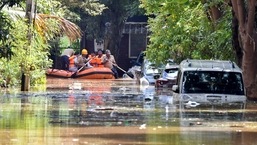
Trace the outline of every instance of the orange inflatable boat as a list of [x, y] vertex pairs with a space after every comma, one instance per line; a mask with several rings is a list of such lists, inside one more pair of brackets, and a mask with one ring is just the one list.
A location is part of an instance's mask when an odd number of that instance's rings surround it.
[[93, 68], [88, 68], [79, 72], [78, 71], [75, 75], [74, 72], [67, 71], [63, 70], [55, 69], [48, 69], [46, 73], [48, 77], [65, 78], [71, 78], [88, 79], [113, 79], [115, 78], [111, 69], [103, 67], [91, 67]]

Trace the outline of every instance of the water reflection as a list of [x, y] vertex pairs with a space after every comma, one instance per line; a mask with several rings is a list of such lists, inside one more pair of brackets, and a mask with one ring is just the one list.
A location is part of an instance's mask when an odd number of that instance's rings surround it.
[[257, 143], [255, 139], [257, 137], [256, 130], [257, 126], [256, 121], [256, 104], [247, 102], [222, 104], [206, 104], [199, 102], [175, 102], [169, 89], [162, 88], [157, 90], [152, 86], [138, 86], [135, 82], [115, 80], [117, 81], [82, 83], [81, 89], [68, 89], [49, 90], [46, 92], [16, 93], [6, 93], [1, 95], [0, 100], [0, 135], [1, 139], [0, 144], [172, 144], [181, 144], [185, 145], [200, 144], [217, 145], [215, 144], [251, 145]]

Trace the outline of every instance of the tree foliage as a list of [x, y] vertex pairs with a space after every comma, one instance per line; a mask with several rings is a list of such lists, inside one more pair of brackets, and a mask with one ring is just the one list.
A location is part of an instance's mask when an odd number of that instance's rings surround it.
[[10, 18], [5, 14], [0, 12], [0, 20], [1, 18], [0, 25], [0, 39], [1, 37], [0, 42], [0, 58], [3, 57], [9, 59], [11, 59], [11, 55], [13, 54], [11, 50], [11, 45], [9, 41], [8, 40], [11, 36], [9, 34], [12, 28], [13, 30], [13, 27], [12, 27]]
[[[45, 17], [44, 18], [44, 19], [48, 19], [50, 17], [54, 17], [55, 20], [60, 27], [61, 29], [60, 31], [64, 32], [62, 36], [54, 37], [57, 39], [53, 39], [49, 40], [49, 42], [52, 46], [51, 51], [52, 55], [59, 55], [63, 49], [65, 49], [68, 45], [72, 46], [75, 50], [80, 48], [78, 41], [80, 41], [76, 38], [80, 38], [81, 35], [83, 35], [83, 31], [80, 31], [78, 35], [76, 33], [79, 28], [77, 26], [81, 26], [82, 23], [84, 23], [81, 14], [85, 14], [91, 16], [99, 15], [106, 7], [97, 0], [62, 0], [58, 1], [54, 0], [49, 1], [47, 0], [43, 0], [38, 2], [37, 6], [38, 12], [46, 14], [51, 16]], [[59, 21], [60, 22], [66, 25], [60, 25]], [[74, 27], [74, 30], [70, 29]], [[65, 44], [67, 45], [62, 45], [61, 43]], [[61, 41], [64, 40], [68, 42]], [[72, 22], [73, 23], [68, 23], [68, 22]], [[65, 21], [68, 20], [70, 21]], [[68, 38], [70, 39], [65, 39]]]
[[[256, 48], [257, 36], [255, 32], [257, 31], [256, 22], [256, 8], [257, 0], [250, 0], [246, 1], [240, 0], [225, 1], [219, 0], [210, 1], [206, 0], [191, 2], [193, 1], [185, 0], [181, 1], [177, 0], [168, 1], [162, 0], [158, 1], [146, 0], [142, 0], [142, 5], [147, 11], [148, 15], [152, 15], [153, 17], [149, 22], [150, 31], [151, 31], [149, 48], [147, 51], [147, 56], [153, 60], [159, 61], [167, 58], [168, 57], [174, 57], [178, 60], [186, 58], [213, 59], [226, 59], [237, 60], [237, 63], [241, 66], [246, 89], [247, 97], [256, 100], [257, 88], [257, 76], [256, 78], [257, 70], [257, 53]], [[165, 32], [160, 28], [168, 28]], [[157, 59], [154, 55], [158, 56]]]
[[25, 19], [19, 19], [12, 23], [13, 28], [10, 32], [7, 41], [9, 45], [13, 54], [11, 59], [9, 61], [5, 58], [0, 58], [0, 63], [4, 64], [2, 68], [0, 70], [2, 76], [0, 82], [0, 83], [5, 85], [6, 86], [14, 86], [19, 84], [20, 80], [21, 72], [23, 72], [31, 77], [32, 83], [35, 82], [34, 83], [41, 79], [45, 74], [45, 69], [50, 66], [51, 62], [48, 58], [49, 50], [49, 45], [46, 44], [43, 37], [41, 37], [37, 31], [34, 31], [33, 36], [31, 43], [28, 41], [26, 32], [30, 29], [27, 25], [25, 21]]
[[[38, 3], [40, 12], [41, 11], [49, 14], [34, 14], [33, 25], [29, 25], [24, 17], [21, 16], [22, 12], [17, 15], [10, 17], [2, 12], [0, 12], [3, 19], [0, 24], [0, 30], [3, 37], [0, 38], [0, 44], [1, 52], [0, 63], [5, 65], [7, 67], [3, 67], [0, 69], [1, 75], [0, 84], [6, 86], [11, 86], [16, 85], [20, 83], [21, 74], [23, 73], [31, 78], [32, 85], [40, 81], [44, 81], [45, 75], [45, 69], [51, 66], [51, 60], [48, 59], [50, 45], [49, 41], [65, 35], [72, 41], [79, 38], [81, 36], [80, 29], [73, 23], [61, 17], [51, 15], [59, 12], [53, 11], [53, 7], [61, 3], [56, 2], [52, 5], [45, 0], [45, 5], [44, 10], [40, 3]], [[24, 2], [19, 6], [24, 7]], [[31, 36], [28, 40], [28, 33], [30, 37]], [[61, 11], [59, 11], [61, 16]], [[49, 7], [46, 5], [49, 4]], [[8, 55], [5, 54], [8, 52]]]
[[[86, 13], [93, 16], [100, 15], [104, 9], [106, 9], [105, 5], [99, 0], [60, 0], [62, 1], [62, 5], [67, 7], [70, 10], [72, 10], [72, 12], [76, 12], [80, 11], [82, 13]], [[77, 9], [78, 11], [74, 10]]]
[[230, 23], [231, 25], [231, 13], [226, 13], [230, 11], [230, 7], [225, 7], [224, 16], [219, 19], [215, 24], [209, 19], [208, 14], [208, 9], [212, 3], [203, 3], [200, 1], [190, 1], [186, 0], [182, 1], [177, 0], [169, 1], [163, 0], [157, 1], [145, 0], [141, 0], [142, 4], [141, 5], [146, 11], [148, 16], [150, 17], [149, 21], [149, 25], [150, 35], [149, 37], [150, 43], [146, 52], [146, 54], [149, 59], [158, 63], [163, 63], [166, 59], [172, 58], [179, 62], [184, 59], [188, 58], [207, 59], [229, 59], [234, 60], [234, 57], [232, 49], [231, 36]]

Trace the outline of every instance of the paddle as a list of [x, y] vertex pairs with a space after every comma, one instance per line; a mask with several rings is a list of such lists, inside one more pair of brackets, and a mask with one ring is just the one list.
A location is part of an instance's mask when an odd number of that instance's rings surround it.
[[71, 75], [71, 77], [75, 77], [77, 73], [78, 73], [87, 65], [88, 65], [93, 58], [90, 58], [87, 62], [86, 64], [85, 64], [79, 69]]
[[133, 80], [134, 76], [132, 73], [127, 72], [123, 69], [118, 66], [118, 65], [111, 62], [112, 64], [122, 71], [126, 74], [131, 78], [132, 78]]
[[76, 72], [80, 72], [83, 68], [89, 64], [92, 59], [93, 58], [90, 58], [85, 65], [84, 65]]

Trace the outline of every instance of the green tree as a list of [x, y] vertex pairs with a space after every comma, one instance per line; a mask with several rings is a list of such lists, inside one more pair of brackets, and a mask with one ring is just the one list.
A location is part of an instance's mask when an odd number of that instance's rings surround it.
[[[154, 22], [155, 21], [150, 22], [151, 35], [150, 37], [151, 43], [147, 52], [148, 56], [154, 60], [153, 56], [151, 57], [151, 52], [157, 52], [157, 48], [163, 44], [160, 41], [164, 42], [171, 39], [171, 46], [161, 52], [166, 51], [170, 48], [178, 54], [190, 54], [194, 59], [197, 55], [191, 55], [196, 53], [202, 58], [207, 54], [208, 59], [214, 58], [215, 59], [231, 59], [237, 60], [237, 63], [241, 66], [246, 89], [247, 98], [256, 100], [257, 88], [257, 56], [256, 45], [257, 40], [256, 33], [256, 8], [257, 0], [251, 0], [246, 1], [238, 0], [224, 1], [220, 0], [210, 1], [204, 0], [200, 2], [193, 2], [200, 6], [201, 13], [195, 13], [193, 10], [197, 8], [197, 6], [189, 7], [193, 3], [187, 0], [182, 1], [174, 0], [169, 2], [163, 1], [154, 2], [150, 0], [142, 0], [142, 6], [146, 9], [148, 14], [154, 15], [155, 19], [161, 17], [159, 16], [166, 12], [173, 16], [173, 20], [180, 17], [182, 18], [174, 21], [181, 22], [180, 20], [188, 20], [188, 17], [184, 17], [183, 13], [180, 13], [179, 9], [183, 9], [187, 13], [185, 7], [189, 8], [188, 10], [193, 12], [189, 16], [194, 18], [187, 22], [190, 24], [196, 20], [202, 20], [207, 18], [203, 15], [205, 13], [209, 21], [204, 20], [196, 27], [202, 35], [195, 35], [202, 41], [196, 41], [196, 49], [185, 51], [184, 46], [179, 49], [175, 46], [184, 44], [181, 40], [182, 44], [174, 43], [178, 36], [184, 36], [183, 38], [186, 38], [185, 34], [188, 35], [187, 31], [180, 31], [181, 35], [177, 35], [174, 31], [169, 31], [169, 34], [176, 35], [168, 39], [160, 39], [161, 33], [151, 28], [157, 27], [160, 21]], [[171, 26], [178, 31], [188, 25], [182, 23], [182, 27], [177, 27], [178, 25]], [[163, 11], [163, 6], [169, 5], [167, 4], [172, 3], [167, 10], [171, 10], [172, 12]], [[205, 27], [207, 21], [210, 26]], [[160, 57], [165, 55], [159, 53]], [[193, 35], [189, 34], [189, 35], [193, 39]], [[154, 49], [153, 44], [157, 44]], [[192, 28], [186, 30], [192, 31]], [[203, 27], [204, 29], [198, 29]], [[184, 51], [176, 51], [178, 50], [182, 50]], [[172, 58], [174, 55], [170, 55]], [[188, 40], [193, 40], [191, 39], [185, 39]], [[204, 19], [199, 19], [201, 17]], [[230, 30], [231, 25], [232, 29]]]
[[3, 58], [11, 59], [11, 55], [13, 54], [11, 51], [11, 45], [9, 41], [8, 40], [11, 36], [9, 34], [12, 28], [13, 30], [13, 27], [12, 27], [10, 18], [5, 14], [0, 12], [0, 20], [1, 18], [0, 25], [0, 31], [1, 29], [0, 38], [0, 58], [5, 57]]
[[[0, 84], [3, 84], [5, 86], [11, 86], [16, 85], [20, 83], [19, 79], [22, 73], [30, 77], [33, 84], [40, 82], [45, 81], [45, 69], [50, 66], [51, 62], [48, 58], [49, 52], [49, 40], [66, 35], [72, 41], [79, 38], [81, 35], [80, 29], [73, 23], [61, 17], [55, 16], [48, 14], [36, 14], [32, 21], [34, 25], [28, 25], [24, 17], [19, 17], [22, 12], [18, 12], [18, 15], [14, 14], [9, 14], [9, 15], [13, 17], [8, 17], [8, 14], [3, 14], [3, 11], [0, 11], [4, 19], [0, 24], [0, 30], [3, 31], [0, 43], [2, 55], [0, 59], [0, 63], [5, 67], [0, 68], [1, 75]], [[28, 33], [26, 32], [30, 32], [30, 38], [27, 37]], [[47, 13], [47, 8], [43, 10]], [[21, 3], [20, 6], [24, 6], [25, 5]], [[9, 55], [5, 55], [7, 51]], [[12, 20], [15, 19], [15, 21]]]
[[201, 1], [188, 1], [186, 0], [182, 1], [176, 0], [170, 1], [162, 0], [158, 1], [145, 0], [141, 0], [142, 4], [141, 5], [146, 11], [149, 17], [149, 25], [150, 35], [149, 37], [150, 43], [146, 52], [146, 54], [149, 59], [158, 63], [163, 63], [166, 59], [172, 58], [179, 62], [184, 59], [188, 58], [207, 59], [228, 59], [235, 60], [233, 53], [231, 39], [231, 28], [230, 30], [231, 13], [225, 13], [226, 12], [230, 11], [230, 7], [224, 7], [224, 15], [220, 16], [215, 22], [211, 20], [213, 18], [209, 10], [213, 3], [204, 3]]
[[11, 7], [15, 5], [19, 5], [20, 3], [24, 1], [25, 0], [3, 0], [5, 1], [0, 1], [0, 20], [1, 18], [0, 25], [0, 32], [1, 30], [0, 37], [0, 58], [4, 57], [5, 58], [10, 59], [12, 54], [14, 54], [11, 51], [11, 45], [8, 40], [10, 36], [9, 34], [11, 29], [13, 29], [12, 24], [11, 26], [11, 21], [7, 14], [3, 13], [2, 11], [4, 7]]
[[[39, 13], [42, 13], [53, 16], [63, 18], [72, 22], [75, 24], [79, 25], [81, 27], [83, 23], [83, 18], [81, 18], [81, 14], [85, 14], [91, 16], [93, 16], [101, 14], [102, 12], [106, 7], [97, 0], [82, 0], [84, 1], [78, 0], [62, 0], [58, 1], [54, 0], [49, 1], [47, 0], [42, 0], [38, 2], [37, 7]], [[60, 37], [55, 37], [55, 39], [48, 40], [51, 45], [51, 55], [56, 57], [60, 54], [63, 49], [70, 45], [73, 48], [77, 51], [80, 49], [79, 39], [72, 39], [71, 41], [70, 37], [66, 37], [66, 35], [63, 36], [65, 37], [59, 36]], [[83, 31], [81, 31], [82, 33], [83, 35]]]

